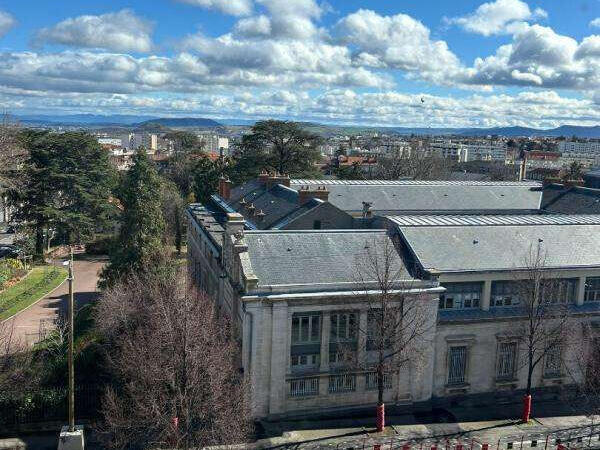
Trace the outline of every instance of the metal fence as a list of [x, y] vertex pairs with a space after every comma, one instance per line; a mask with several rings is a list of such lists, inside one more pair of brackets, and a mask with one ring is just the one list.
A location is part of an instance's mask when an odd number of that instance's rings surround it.
[[[66, 420], [68, 401], [67, 388], [34, 389], [22, 392], [0, 393], [0, 429], [7, 428], [13, 428], [20, 425]], [[77, 419], [93, 419], [99, 416], [100, 403], [102, 391], [100, 386], [92, 385], [78, 385], [75, 390], [75, 411]]]

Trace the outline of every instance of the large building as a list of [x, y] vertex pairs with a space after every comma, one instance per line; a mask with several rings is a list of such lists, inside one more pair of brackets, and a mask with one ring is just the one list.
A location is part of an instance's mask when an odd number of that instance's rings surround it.
[[[371, 348], [366, 337], [351, 329], [369, 329], [369, 298], [378, 295], [378, 284], [371, 278], [357, 277], [357, 268], [372, 248], [385, 245], [393, 247], [395, 295], [420, 304], [431, 322], [422, 338], [422, 359], [418, 365], [408, 364], [385, 380], [385, 401], [408, 409], [469, 400], [488, 401], [521, 397], [527, 373], [518, 362], [523, 355], [522, 326], [524, 311], [516, 284], [526, 276], [526, 260], [533, 248], [541, 248], [546, 256], [545, 272], [560, 281], [561, 293], [548, 301], [567, 305], [580, 331], [580, 322], [595, 322], [600, 316], [600, 215], [534, 214], [529, 211], [531, 199], [524, 202], [523, 214], [437, 214], [431, 209], [425, 213], [393, 214], [373, 212], [369, 219], [355, 218], [354, 229], [312, 229], [314, 220], [320, 220], [318, 207], [311, 208], [312, 215], [302, 228], [260, 227], [244, 218], [234, 207], [253, 193], [263, 195], [266, 204], [278, 204], [270, 190], [284, 188], [285, 195], [297, 201], [307, 180], [291, 180], [288, 187], [272, 180], [272, 186], [246, 185], [229, 190], [229, 204], [217, 194], [209, 205], [190, 205], [188, 212], [188, 265], [191, 277], [237, 324], [243, 351], [242, 367], [251, 385], [253, 416], [275, 418], [373, 405], [376, 401]], [[565, 342], [561, 348], [553, 349], [535, 371], [533, 381], [534, 388], [550, 388], [571, 383], [577, 375], [572, 344]], [[353, 345], [361, 362], [360, 369], [341, 370], [338, 356], [341, 343]], [[343, 193], [343, 183], [327, 184], [328, 200], [318, 200], [336, 210], [333, 199], [339, 194], [351, 200], [354, 183], [345, 185], [349, 192]], [[525, 182], [520, 189], [492, 191], [503, 202], [501, 194], [527, 197], [534, 191], [539, 209], [540, 193]], [[479, 184], [459, 184], [462, 195], [472, 188], [477, 195], [464, 195], [463, 203], [474, 202], [474, 211], [479, 209]], [[388, 196], [401, 194], [398, 185], [381, 183]], [[420, 190], [421, 195], [433, 195], [436, 191]], [[332, 210], [322, 210], [326, 217]], [[272, 215], [275, 223], [282, 219]]]

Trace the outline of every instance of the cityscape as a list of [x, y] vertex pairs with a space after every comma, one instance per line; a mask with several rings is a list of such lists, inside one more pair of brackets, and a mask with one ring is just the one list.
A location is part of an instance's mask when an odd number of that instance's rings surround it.
[[600, 449], [600, 16], [599, 0], [568, 3], [545, 0], [479, 0], [407, 2], [347, 0], [168, 0], [95, 3], [30, 1], [0, 3], [0, 102], [3, 112], [0, 124], [0, 448], [19, 450], [327, 449], [422, 450]]

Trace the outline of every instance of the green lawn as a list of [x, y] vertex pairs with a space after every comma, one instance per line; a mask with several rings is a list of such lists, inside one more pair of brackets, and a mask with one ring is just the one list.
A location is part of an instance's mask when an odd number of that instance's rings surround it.
[[34, 267], [28, 275], [20, 281], [4, 291], [0, 293], [0, 321], [5, 320], [38, 300], [61, 284], [66, 278], [67, 274], [67, 270], [61, 267], [51, 266], [42, 266], [40, 267]]

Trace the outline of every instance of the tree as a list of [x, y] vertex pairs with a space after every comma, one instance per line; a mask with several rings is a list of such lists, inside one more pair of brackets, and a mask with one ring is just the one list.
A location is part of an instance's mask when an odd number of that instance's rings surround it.
[[110, 255], [110, 260], [103, 270], [101, 276], [101, 286], [106, 287], [115, 283], [118, 279], [139, 271], [153, 270], [164, 262], [165, 251], [164, 240], [166, 227], [162, 207], [161, 196], [162, 182], [154, 167], [149, 160], [143, 148], [134, 155], [132, 167], [125, 176], [119, 195], [124, 210], [121, 216], [120, 230], [117, 243]]
[[366, 178], [364, 173], [359, 162], [355, 162], [348, 166], [341, 166], [334, 170], [335, 175], [338, 179], [347, 180], [363, 180]]
[[192, 174], [193, 185], [193, 190], [196, 200], [201, 203], [205, 203], [209, 200], [211, 195], [217, 191], [220, 177], [226, 176], [229, 171], [229, 159], [221, 158], [212, 161], [208, 156], [202, 156], [195, 163]]
[[520, 299], [524, 314], [524, 318], [520, 331], [525, 349], [521, 362], [527, 373], [526, 389], [523, 407], [522, 421], [526, 422], [530, 419], [531, 409], [533, 374], [537, 366], [551, 356], [560, 360], [556, 364], [560, 364], [561, 349], [568, 337], [570, 314], [566, 303], [568, 290], [567, 281], [561, 280], [553, 276], [548, 272], [546, 264], [546, 255], [542, 248], [542, 242], [539, 242], [536, 248], [531, 248], [525, 264], [523, 278], [517, 281], [517, 293]]
[[23, 224], [24, 229], [35, 234], [35, 251], [38, 256], [42, 255], [44, 248], [44, 233], [50, 239], [53, 234], [59, 236], [64, 244], [84, 242], [92, 237], [97, 229], [108, 224], [116, 212], [109, 200], [115, 179], [115, 173], [109, 163], [108, 155], [90, 134], [79, 132], [56, 133], [45, 131], [26, 130], [20, 136], [23, 146], [28, 153], [22, 168], [15, 175], [21, 182], [19, 187], [10, 190], [10, 201], [16, 209], [14, 220]]
[[201, 152], [201, 141], [196, 134], [191, 132], [185, 131], [170, 131], [164, 135], [164, 138], [174, 141], [174, 149], [176, 154], [183, 153], [196, 153]]
[[31, 367], [32, 360], [31, 354], [23, 343], [15, 336], [14, 329], [14, 321], [11, 320], [0, 323], [0, 392], [12, 392], [16, 386], [24, 388], [33, 384], [35, 372]]
[[172, 274], [165, 277], [135, 275], [117, 284], [103, 294], [98, 303], [95, 318], [97, 331], [105, 343], [107, 363], [113, 383], [107, 390], [102, 403], [103, 431], [108, 444], [112, 448], [142, 449], [154, 445], [176, 448], [199, 448], [212, 445], [225, 445], [245, 442], [251, 430], [246, 386], [237, 364], [240, 350], [231, 325], [226, 319], [218, 315], [211, 300], [187, 287], [183, 274]]
[[17, 123], [11, 121], [10, 116], [4, 115], [0, 124], [0, 187], [4, 188], [17, 186], [20, 179], [13, 174], [19, 169], [25, 157], [26, 153], [19, 139], [20, 128]]
[[162, 185], [161, 198], [163, 216], [165, 220], [166, 228], [166, 240], [174, 245], [179, 254], [182, 246], [184, 217], [184, 201], [176, 185], [168, 180], [164, 180]]
[[562, 170], [560, 175], [561, 179], [565, 182], [572, 180], [583, 180], [583, 166], [579, 163], [577, 161], [573, 161], [566, 170]]
[[299, 123], [288, 121], [267, 120], [257, 122], [252, 128], [250, 133], [243, 136], [238, 157], [239, 170], [244, 171], [246, 178], [252, 178], [256, 176], [263, 170], [274, 171], [295, 176], [314, 173], [314, 164], [319, 161], [320, 157], [317, 147], [321, 141], [320, 137], [303, 129]]
[[437, 155], [424, 152], [412, 142], [410, 150], [405, 150], [399, 151], [392, 155], [379, 157], [377, 167], [375, 173], [375, 179], [381, 179], [394, 180], [404, 178], [415, 180], [440, 180], [449, 179], [451, 162]]
[[435, 315], [432, 311], [432, 300], [426, 295], [411, 293], [417, 286], [406, 271], [395, 247], [389, 238], [365, 241], [365, 253], [355, 263], [356, 280], [359, 286], [359, 295], [363, 296], [368, 305], [367, 327], [357, 326], [358, 334], [363, 336], [366, 343], [367, 356], [364, 361], [359, 361], [357, 352], [350, 348], [342, 352], [349, 367], [367, 365], [363, 369], [375, 372], [378, 393], [377, 408], [377, 430], [382, 431], [385, 426], [384, 411], [384, 391], [389, 379], [405, 368], [410, 368], [417, 372], [421, 367], [428, 347], [429, 334], [435, 325]]

